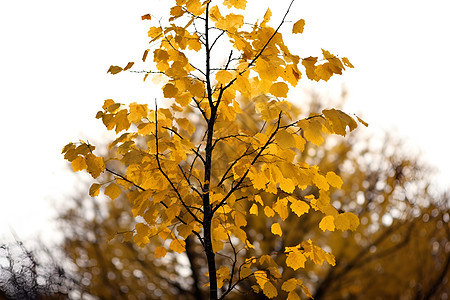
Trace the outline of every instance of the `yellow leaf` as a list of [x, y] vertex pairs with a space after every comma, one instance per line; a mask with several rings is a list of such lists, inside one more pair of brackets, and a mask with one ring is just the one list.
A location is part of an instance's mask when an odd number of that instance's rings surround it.
[[270, 93], [276, 97], [287, 97], [287, 94], [289, 90], [289, 88], [287, 84], [283, 82], [277, 82], [273, 84], [272, 84], [269, 90], [269, 94]]
[[178, 5], [171, 8], [170, 13], [173, 16], [169, 21], [175, 20], [174, 19], [179, 17], [183, 15], [185, 12], [182, 7], [183, 6], [178, 6]]
[[189, 91], [192, 95], [193, 96], [200, 98], [204, 97], [205, 93], [205, 86], [202, 81], [196, 80], [193, 83], [187, 87]]
[[334, 218], [333, 216], [325, 216], [321, 221], [319, 224], [319, 228], [323, 231], [327, 230], [332, 231], [336, 230], [335, 229]]
[[337, 175], [333, 172], [331, 171], [327, 173], [326, 178], [327, 182], [332, 186], [337, 188], [341, 188], [341, 187], [343, 183], [342, 179]]
[[150, 229], [147, 225], [142, 223], [139, 223], [135, 225], [136, 230], [136, 234], [133, 239], [136, 244], [140, 247], [142, 248], [143, 247], [147, 244], [149, 243], [149, 239], [148, 235], [150, 231]]
[[262, 22], [261, 21], [260, 27], [264, 27], [270, 19], [272, 15], [271, 11], [269, 8], [267, 9]]
[[255, 249], [255, 248], [247, 239], [246, 241], [246, 248], [249, 249]]
[[233, 75], [228, 71], [224, 70], [221, 70], [216, 73], [215, 77], [218, 82], [218, 84], [222, 84], [224, 85], [228, 83], [233, 79]]
[[269, 282], [269, 280], [265, 271], [259, 270], [254, 272], [254, 276], [256, 281], [261, 288], [262, 289], [263, 289], [265, 284]]
[[294, 199], [292, 202], [290, 207], [295, 214], [299, 217], [304, 214], [308, 212], [310, 207], [308, 204], [300, 200]]
[[247, 225], [247, 221], [245, 216], [242, 212], [236, 211], [235, 214], [234, 218], [235, 220], [235, 225], [238, 227], [242, 227]]
[[277, 144], [283, 149], [292, 148], [296, 147], [296, 141], [293, 135], [296, 135], [294, 134], [289, 133], [285, 130], [281, 130], [280, 132], [279, 130], [275, 137]]
[[286, 265], [290, 267], [294, 270], [296, 270], [300, 268], [304, 268], [305, 266], [306, 259], [305, 255], [300, 252], [291, 252], [287, 254]]
[[303, 285], [301, 287], [306, 296], [312, 299], [313, 299], [313, 297], [311, 293], [307, 287]]
[[284, 222], [289, 215], [289, 213], [287, 205], [288, 203], [288, 199], [286, 198], [281, 198], [273, 204], [273, 209], [280, 217]]
[[217, 23], [218, 22], [223, 19], [223, 18], [219, 10], [218, 6], [214, 5], [216, 6], [211, 7], [209, 11], [209, 17], [212, 21]]
[[181, 253], [185, 251], [185, 246], [186, 244], [184, 240], [176, 239], [172, 241], [170, 245], [170, 249], [178, 253]]
[[240, 278], [245, 278], [251, 275], [252, 275], [252, 271], [249, 264], [244, 264], [241, 269], [240, 272]]
[[260, 172], [253, 175], [253, 179], [252, 177], [251, 180], [255, 189], [265, 189], [266, 183], [269, 181], [264, 173], [265, 172]]
[[111, 65], [107, 72], [108, 73], [114, 74], [113, 75], [121, 72], [122, 71], [124, 70], [121, 67], [117, 66], [115, 66]]
[[305, 20], [303, 19], [298, 20], [296, 23], [294, 23], [292, 31], [292, 33], [296, 34], [297, 33], [303, 33], [305, 22]]
[[113, 183], [112, 183], [106, 187], [104, 193], [108, 196], [113, 200], [119, 197], [121, 193], [121, 189], [117, 184]]
[[165, 98], [174, 98], [178, 93], [178, 89], [175, 87], [176, 86], [170, 83], [167, 83], [163, 88], [163, 93]]
[[283, 236], [282, 235], [282, 231], [279, 223], [275, 223], [273, 224], [272, 224], [271, 228], [271, 232], [275, 235]]
[[289, 178], [282, 178], [280, 181], [280, 186], [281, 190], [282, 190], [287, 193], [291, 193], [294, 192], [295, 188], [295, 185], [293, 181]]
[[129, 62], [123, 70], [124, 71], [125, 71], [131, 68], [134, 64], [134, 62]]
[[167, 252], [166, 248], [164, 247], [157, 247], [156, 246], [155, 251], [154, 257], [156, 258], [165, 257], [165, 256]]
[[141, 20], [151, 20], [151, 18], [150, 14], [146, 14], [146, 15], [141, 16]]
[[334, 109], [330, 109], [328, 110], [323, 110], [322, 112], [325, 117], [330, 124], [334, 132], [337, 134], [344, 136], [346, 135], [346, 127], [348, 126], [350, 131], [354, 130], [357, 126], [357, 125], [354, 119], [348, 115], [339, 110]]
[[295, 291], [290, 291], [287, 298], [285, 299], [288, 300], [301, 300], [301, 299]]
[[97, 178], [105, 169], [105, 166], [104, 161], [102, 157], [96, 157], [96, 156], [92, 154], [88, 154], [87, 153], [86, 158], [87, 169], [93, 178]]
[[186, 9], [193, 14], [197, 16], [198, 16], [203, 13], [203, 12], [205, 8], [200, 1], [201, 0], [188, 0], [186, 3]]
[[155, 39], [161, 36], [162, 32], [162, 29], [159, 27], [151, 27], [149, 31], [148, 32], [148, 37], [153, 38], [151, 39]]
[[264, 212], [267, 217], [273, 217], [275, 214], [273, 210], [268, 206], [267, 205], [264, 209]]
[[328, 263], [333, 266], [335, 266], [336, 262], [334, 255], [330, 253], [325, 253], [325, 259], [327, 262]]
[[263, 293], [269, 298], [273, 298], [277, 296], [278, 294], [277, 290], [274, 285], [270, 282], [266, 282], [263, 288]]
[[357, 116], [356, 115], [357, 120], [361, 123], [366, 127], [368, 127], [368, 123], [367, 123], [363, 120]]
[[329, 189], [329, 185], [325, 177], [318, 173], [315, 173], [313, 176], [313, 183], [320, 189], [325, 191]]
[[258, 215], [258, 206], [255, 204], [254, 203], [250, 209], [250, 214]]
[[342, 61], [344, 64], [346, 66], [350, 68], [354, 68], [354, 67], [349, 61], [347, 57], [343, 57], [342, 60]]
[[345, 230], [356, 230], [359, 225], [359, 218], [354, 214], [350, 212], [346, 212], [335, 216], [335, 222], [336, 229], [344, 231]]
[[254, 200], [262, 206], [264, 206], [264, 204], [260, 195], [255, 195], [254, 198]]
[[319, 80], [321, 79], [325, 81], [328, 81], [331, 77], [333, 74], [333, 72], [329, 66], [331, 65], [328, 63], [324, 63], [326, 64], [316, 66], [314, 72]]
[[131, 241], [132, 237], [133, 239], [133, 231], [128, 231], [124, 233], [123, 234], [124, 240], [122, 241], [127, 242]]
[[247, 2], [247, 0], [224, 0], [223, 3], [223, 4], [229, 8], [234, 7], [238, 9], [245, 9]]
[[86, 162], [85, 158], [81, 156], [77, 156], [72, 162], [72, 168], [74, 172], [79, 171], [86, 169]]
[[149, 51], [149, 49], [146, 49], [144, 52], [142, 59], [143, 62], [145, 62]]
[[98, 196], [100, 191], [100, 187], [101, 185], [97, 183], [93, 183], [90, 188], [89, 191], [89, 195], [92, 197]]
[[216, 253], [221, 250], [222, 250], [224, 246], [224, 242], [219, 240], [213, 240], [212, 243], [213, 252]]
[[147, 117], [148, 113], [148, 105], [146, 104], [138, 104], [134, 102], [129, 105], [129, 113], [127, 117], [130, 122], [136, 123]]
[[322, 127], [323, 127], [320, 119], [316, 117], [308, 120], [304, 119], [300, 120], [297, 124], [300, 128], [302, 128], [304, 133], [304, 137], [309, 141], [319, 146], [320, 145], [324, 142], [324, 140], [322, 136]]
[[218, 288], [222, 288], [223, 284], [223, 281], [230, 278], [230, 272], [229, 268], [225, 266], [221, 266], [217, 271], [216, 273], [217, 275], [217, 284]]
[[291, 278], [283, 283], [281, 288], [285, 291], [288, 292], [290, 292], [294, 290], [297, 286], [297, 279], [293, 278]]

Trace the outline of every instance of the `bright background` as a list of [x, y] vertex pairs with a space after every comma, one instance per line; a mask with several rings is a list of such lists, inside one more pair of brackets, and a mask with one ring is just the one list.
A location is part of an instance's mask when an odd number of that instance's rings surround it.
[[[55, 213], [52, 202], [63, 208], [65, 199], [71, 195], [86, 194], [85, 185], [79, 181], [87, 176], [72, 174], [60, 153], [63, 146], [69, 142], [84, 139], [94, 143], [103, 139], [106, 129], [94, 117], [106, 98], [112, 98], [121, 103], [138, 102], [153, 102], [160, 92], [151, 86], [151, 80], [143, 83], [141, 75], [127, 73], [114, 76], [105, 73], [111, 64], [125, 66], [128, 61], [138, 61], [148, 46], [147, 31], [151, 23], [141, 20], [139, 16], [149, 13], [162, 17], [166, 12], [167, 0], [136, 0], [132, 1], [110, 0], [42, 0], [2, 1], [0, 5], [0, 97], [2, 114], [0, 118], [1, 142], [0, 146], [1, 172], [0, 238], [11, 238], [11, 228], [23, 239], [39, 235], [51, 239], [56, 231], [49, 223]], [[449, 125], [448, 117], [450, 102], [448, 88], [450, 81], [450, 69], [448, 33], [450, 29], [449, 2], [445, 0], [418, 1], [414, 0], [381, 0], [374, 2], [355, 0], [324, 0], [306, 1], [296, 0], [287, 19], [294, 22], [301, 18], [306, 20], [305, 33], [289, 38], [289, 44], [303, 56], [321, 56], [321, 47], [339, 56], [347, 56], [356, 67], [325, 84], [303, 82], [303, 86], [318, 88], [323, 92], [332, 94], [345, 85], [349, 93], [345, 112], [357, 113], [370, 124], [369, 132], [377, 133], [387, 130], [402, 138], [406, 151], [417, 154], [439, 170], [439, 175], [432, 180], [443, 190], [450, 186]], [[250, 5], [245, 13], [262, 17], [267, 7], [272, 6], [272, 27], [277, 25], [290, 1], [286, 0], [271, 1], [248, 0], [258, 5]], [[281, 31], [289, 32], [293, 22], [286, 24]], [[295, 97], [292, 101], [301, 103], [302, 99]]]

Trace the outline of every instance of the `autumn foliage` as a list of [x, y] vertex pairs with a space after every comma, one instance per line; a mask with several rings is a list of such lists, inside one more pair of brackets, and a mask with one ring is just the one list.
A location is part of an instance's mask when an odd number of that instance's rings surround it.
[[[154, 259], [164, 258], [170, 253], [185, 253], [191, 242], [205, 254], [210, 299], [223, 298], [235, 289], [250, 283], [253, 290], [273, 299], [284, 292], [288, 299], [298, 299], [301, 293], [311, 297], [310, 292], [300, 279], [289, 276], [290, 271], [307, 267], [307, 263], [336, 265], [335, 255], [321, 247], [314, 239], [285, 240], [284, 221], [320, 211], [320, 218], [316, 225], [322, 232], [356, 230], [360, 222], [355, 213], [337, 210], [331, 203], [330, 193], [342, 187], [343, 181], [333, 169], [323, 168], [303, 160], [305, 148], [310, 143], [321, 145], [326, 134], [346, 135], [364, 121], [333, 108], [299, 118], [287, 97], [290, 89], [296, 86], [304, 73], [309, 80], [324, 81], [352, 66], [347, 58], [340, 58], [323, 49], [323, 59], [315, 57], [302, 58], [292, 53], [284, 43], [281, 31], [294, 1], [290, 2], [277, 28], [270, 27], [271, 10], [267, 10], [261, 22], [249, 25], [238, 11], [246, 8], [246, 1], [225, 0], [220, 1], [178, 0], [170, 10], [168, 25], [156, 22], [148, 31], [151, 47], [145, 51], [142, 60], [148, 68], [144, 78], [156, 75], [163, 77], [162, 91], [165, 99], [154, 103], [122, 105], [108, 98], [96, 116], [110, 130], [114, 130], [118, 137], [109, 144], [107, 156], [98, 156], [93, 145], [85, 142], [70, 143], [63, 148], [64, 157], [71, 162], [74, 171], [86, 170], [97, 182], [90, 185], [89, 196], [96, 197], [102, 192], [113, 200], [125, 194], [131, 205], [132, 216], [137, 221], [129, 228], [115, 232], [111, 237], [133, 242], [142, 248], [152, 244]], [[249, 216], [261, 214], [270, 225], [271, 237], [283, 245], [277, 252], [264, 253], [248, 236]], [[134, 63], [128, 63], [125, 67], [111, 66], [108, 71], [112, 74], [132, 70]], [[303, 32], [304, 20], [294, 22], [291, 32], [295, 34]], [[213, 66], [212, 55], [224, 55], [225, 63]], [[257, 117], [252, 127], [242, 122], [249, 116]], [[152, 14], [147, 14], [141, 19], [153, 22]], [[219, 43], [228, 43], [228, 48], [216, 49]], [[224, 253], [231, 254], [228, 260], [218, 259]], [[200, 64], [195, 63], [200, 55], [203, 59]], [[112, 177], [101, 177], [106, 172]]]

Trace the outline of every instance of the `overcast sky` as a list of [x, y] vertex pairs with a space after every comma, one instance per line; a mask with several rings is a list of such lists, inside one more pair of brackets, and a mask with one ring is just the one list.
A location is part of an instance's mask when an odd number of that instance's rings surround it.
[[[94, 117], [105, 99], [111, 98], [123, 103], [152, 101], [159, 92], [150, 86], [150, 81], [143, 83], [140, 74], [107, 75], [106, 71], [111, 64], [124, 65], [129, 61], [139, 60], [148, 44], [147, 31], [150, 23], [141, 21], [139, 16], [149, 13], [163, 16], [166, 1], [158, 0], [121, 1], [117, 0], [83, 0], [75, 1], [55, 0], [2, 1], [0, 5], [0, 95], [1, 107], [0, 128], [1, 186], [0, 237], [8, 236], [11, 227], [24, 239], [40, 232], [51, 236], [48, 220], [56, 214], [49, 203], [54, 202], [64, 206], [64, 198], [77, 192], [86, 193], [84, 185], [69, 171], [60, 153], [66, 143], [80, 139], [101, 140], [105, 129]], [[340, 56], [347, 56], [356, 68], [326, 84], [304, 84], [327, 93], [328, 89], [337, 90], [344, 83], [349, 92], [347, 112], [357, 113], [370, 124], [369, 130], [394, 132], [404, 140], [407, 151], [421, 153], [421, 157], [439, 169], [441, 173], [435, 180], [443, 189], [450, 185], [450, 161], [448, 140], [450, 97], [448, 92], [450, 67], [448, 33], [450, 29], [449, 6], [448, 1], [431, 0], [427, 1], [401, 0], [392, 1], [328, 0], [304, 1], [296, 0], [287, 20], [295, 21], [301, 18], [306, 20], [305, 33], [288, 42], [306, 56], [321, 56], [321, 47]], [[266, 1], [247, 0], [259, 4], [248, 8], [247, 13], [262, 16], [268, 5], [272, 6], [274, 27], [281, 18], [290, 0]], [[284, 30], [288, 31], [292, 28], [288, 23]]]

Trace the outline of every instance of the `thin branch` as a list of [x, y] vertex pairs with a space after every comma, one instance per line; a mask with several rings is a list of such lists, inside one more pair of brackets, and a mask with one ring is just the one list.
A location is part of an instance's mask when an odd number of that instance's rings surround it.
[[159, 158], [159, 149], [158, 134], [158, 130], [157, 103], [155, 98], [155, 121], [156, 127], [155, 131], [156, 157], [158, 168], [163, 175], [169, 183], [176, 194], [181, 203], [185, 208], [189, 214], [193, 217], [195, 221], [199, 222], [201, 224], [202, 222], [189, 208], [186, 204], [182, 198], [182, 197], [178, 190], [175, 186], [174, 184], [163, 169]]
[[278, 118], [277, 125], [275, 129], [270, 136], [267, 141], [254, 158], [250, 164], [250, 166], [243, 175], [239, 181], [236, 185], [236, 186], [232, 187], [225, 197], [222, 200], [213, 210], [214, 213], [219, 207], [223, 205], [226, 201], [238, 188], [243, 182], [246, 178], [250, 170], [250, 167], [254, 165], [262, 154], [262, 153], [268, 146], [274, 140], [272, 140], [278, 131], [280, 127], [282, 112], [280, 112]]

